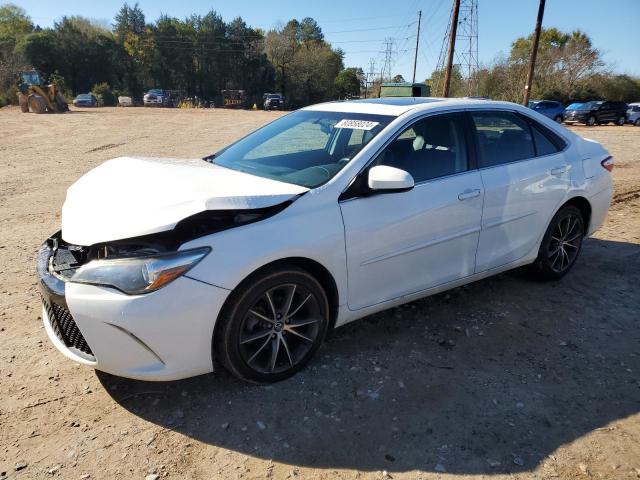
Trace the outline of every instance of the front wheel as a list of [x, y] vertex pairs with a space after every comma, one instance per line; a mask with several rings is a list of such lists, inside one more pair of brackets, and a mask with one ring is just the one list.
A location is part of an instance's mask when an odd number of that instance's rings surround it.
[[626, 119], [624, 116], [619, 116], [616, 121], [616, 125], [621, 126], [625, 125]]
[[640, 118], [639, 118], [634, 121], [634, 126], [640, 126]]
[[589, 116], [586, 123], [588, 126], [594, 126], [596, 123], [596, 118], [593, 116]]
[[531, 266], [535, 274], [540, 278], [550, 280], [558, 279], [564, 276], [573, 266], [580, 252], [584, 235], [584, 221], [580, 210], [574, 206], [568, 205], [558, 211], [552, 219], [541, 243], [537, 259]]
[[563, 122], [563, 117], [561, 115], [557, 115], [554, 119], [556, 123], [562, 124]]
[[258, 275], [241, 284], [232, 295], [219, 320], [221, 324], [214, 340], [215, 353], [218, 360], [234, 375], [242, 379], [258, 383], [271, 383], [288, 378], [305, 366], [323, 341], [329, 324], [329, 309], [327, 296], [319, 282], [304, 270], [291, 266], [268, 271]]

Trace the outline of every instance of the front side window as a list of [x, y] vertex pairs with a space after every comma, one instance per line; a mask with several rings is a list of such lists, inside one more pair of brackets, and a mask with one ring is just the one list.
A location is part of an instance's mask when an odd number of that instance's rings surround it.
[[462, 127], [462, 114], [448, 114], [428, 117], [415, 123], [405, 130], [378, 156], [372, 165], [385, 165], [395, 167], [409, 172], [413, 177], [416, 183], [465, 171], [468, 169], [468, 158], [464, 131]]
[[370, 141], [396, 117], [338, 112], [329, 112], [301, 110], [285, 116], [254, 132], [212, 156], [205, 158], [217, 165], [263, 177], [313, 188], [326, 182], [334, 176]]
[[479, 162], [480, 167], [490, 167], [535, 157], [535, 150], [530, 128], [525, 120], [513, 113], [509, 112], [489, 111], [491, 112], [471, 112], [471, 116], [476, 127], [478, 147], [480, 155]]

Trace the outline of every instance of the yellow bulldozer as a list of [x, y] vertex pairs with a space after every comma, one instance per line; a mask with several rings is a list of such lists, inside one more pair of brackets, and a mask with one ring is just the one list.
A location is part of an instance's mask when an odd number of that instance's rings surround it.
[[17, 78], [18, 97], [20, 108], [23, 113], [27, 113], [30, 111], [36, 113], [43, 113], [47, 112], [62, 113], [68, 111], [68, 105], [58, 90], [56, 84], [47, 84], [44, 80], [43, 76], [36, 70], [18, 72]]

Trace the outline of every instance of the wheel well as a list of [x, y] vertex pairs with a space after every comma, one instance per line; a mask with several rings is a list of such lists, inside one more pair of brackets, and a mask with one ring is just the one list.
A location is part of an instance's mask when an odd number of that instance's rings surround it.
[[572, 205], [579, 209], [582, 215], [585, 226], [585, 234], [589, 231], [589, 227], [591, 216], [592, 209], [589, 202], [586, 198], [578, 196], [580, 197], [574, 197], [567, 201], [563, 206], [568, 205]]
[[[329, 331], [334, 327], [337, 319], [339, 301], [338, 290], [334, 279], [330, 272], [321, 264], [317, 261], [302, 257], [287, 257], [264, 265], [250, 274], [239, 283], [234, 290], [234, 292], [242, 285], [253, 277], [260, 274], [266, 270], [271, 270], [280, 266], [295, 266], [304, 270], [313, 276], [321, 285], [327, 295], [329, 306], [330, 316]], [[222, 317], [229, 306], [229, 301], [234, 297], [233, 292], [228, 297], [220, 311], [218, 318]], [[215, 339], [221, 322], [216, 322], [214, 329], [214, 339]]]

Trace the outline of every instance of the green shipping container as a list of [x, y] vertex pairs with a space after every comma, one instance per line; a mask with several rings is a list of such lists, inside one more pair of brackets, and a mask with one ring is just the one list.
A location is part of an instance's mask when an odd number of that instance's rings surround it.
[[380, 97], [426, 97], [430, 96], [430, 86], [423, 83], [412, 83], [408, 82], [400, 83], [395, 83], [390, 82], [386, 83], [382, 83], [380, 90]]

